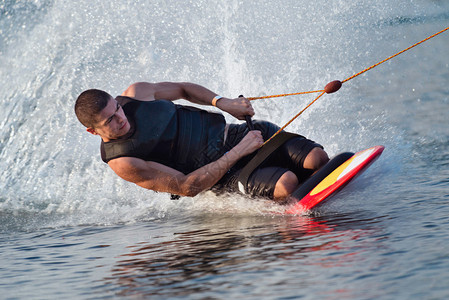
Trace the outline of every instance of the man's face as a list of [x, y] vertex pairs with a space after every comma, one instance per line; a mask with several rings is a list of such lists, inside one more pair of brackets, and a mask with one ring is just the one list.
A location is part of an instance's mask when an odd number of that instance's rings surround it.
[[87, 131], [91, 133], [96, 135], [100, 135], [105, 142], [110, 140], [117, 139], [125, 135], [130, 129], [130, 125], [127, 119], [121, 106], [115, 99], [111, 97], [106, 106], [100, 113], [97, 117], [96, 124], [93, 128], [87, 128]]

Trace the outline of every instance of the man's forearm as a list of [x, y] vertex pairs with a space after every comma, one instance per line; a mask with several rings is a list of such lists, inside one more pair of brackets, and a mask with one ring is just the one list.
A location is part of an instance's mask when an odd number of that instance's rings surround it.
[[219, 181], [227, 172], [242, 156], [239, 151], [233, 148], [219, 159], [200, 168], [186, 175], [183, 179], [181, 184], [183, 192], [186, 196], [194, 196], [203, 191], [209, 189]]
[[181, 83], [184, 94], [183, 98], [194, 103], [205, 105], [213, 105], [213, 104], [221, 110], [226, 112], [237, 118], [237, 119], [244, 120], [245, 116], [254, 116], [254, 111], [248, 99], [244, 98], [236, 98], [232, 99], [223, 97], [213, 103], [213, 99], [217, 96], [217, 94], [199, 85], [191, 83]]
[[210, 188], [219, 181], [234, 164], [241, 158], [255, 151], [261, 147], [263, 143], [263, 138], [260, 131], [250, 131], [239, 143], [219, 159], [194, 171], [182, 177], [182, 184], [179, 186], [185, 195], [195, 195], [205, 190]]
[[197, 104], [206, 105], [212, 105], [212, 101], [215, 96], [217, 96], [217, 94], [204, 87], [197, 84], [184, 82], [186, 83], [180, 83], [183, 89], [184, 94], [184, 98], [189, 101]]

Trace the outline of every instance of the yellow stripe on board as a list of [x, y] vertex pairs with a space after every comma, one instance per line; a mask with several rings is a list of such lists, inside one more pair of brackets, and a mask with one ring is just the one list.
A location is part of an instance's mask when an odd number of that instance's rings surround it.
[[310, 195], [314, 195], [319, 193], [335, 183], [340, 175], [345, 169], [354, 159], [356, 157], [352, 157], [345, 162], [336, 169], [330, 174], [313, 189], [310, 193]]

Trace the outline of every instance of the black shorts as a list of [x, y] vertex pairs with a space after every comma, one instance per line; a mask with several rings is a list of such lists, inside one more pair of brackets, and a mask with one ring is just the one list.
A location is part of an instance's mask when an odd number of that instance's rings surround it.
[[[245, 189], [246, 193], [253, 196], [266, 197], [272, 199], [276, 183], [285, 172], [291, 171], [297, 176], [299, 181], [302, 182], [308, 178], [313, 172], [313, 170], [303, 168], [304, 160], [313, 148], [318, 147], [323, 148], [322, 146], [300, 135], [299, 134], [286, 142], [275, 151], [258, 167], [253, 172], [248, 179], [248, 183]], [[235, 192], [239, 190], [237, 180], [242, 168], [256, 155], [254, 153], [239, 160], [215, 186], [213, 190], [225, 192]], [[225, 146], [227, 151], [231, 149], [241, 141], [248, 132], [247, 124], [231, 124], [229, 128]], [[278, 131], [279, 127], [269, 122], [263, 121], [253, 121], [255, 130], [260, 130], [265, 141]]]

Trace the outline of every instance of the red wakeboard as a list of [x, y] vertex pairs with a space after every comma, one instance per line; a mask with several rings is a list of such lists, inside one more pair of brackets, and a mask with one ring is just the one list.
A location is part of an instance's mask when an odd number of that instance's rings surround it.
[[298, 201], [286, 209], [286, 214], [300, 214], [313, 208], [322, 203], [332, 195], [336, 193], [353, 179], [369, 167], [383, 152], [385, 146], [375, 146], [354, 154], [350, 153], [343, 153], [334, 158], [314, 175], [301, 185], [290, 197]]

